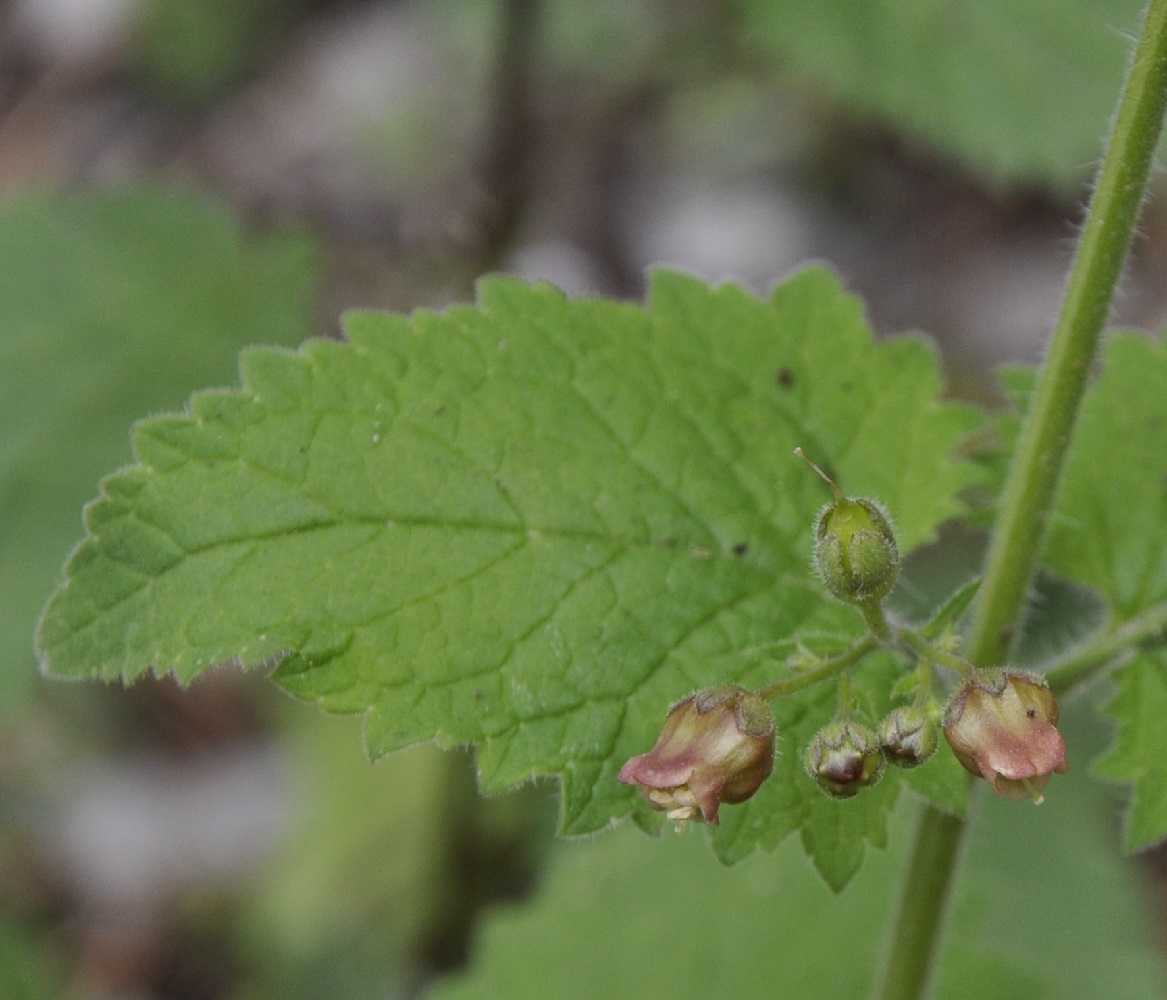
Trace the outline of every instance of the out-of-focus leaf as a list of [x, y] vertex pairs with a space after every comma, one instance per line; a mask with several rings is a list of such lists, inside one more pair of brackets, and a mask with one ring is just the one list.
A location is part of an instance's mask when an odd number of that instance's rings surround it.
[[195, 385], [234, 380], [239, 347], [255, 341], [294, 344], [309, 335], [314, 268], [310, 246], [300, 237], [250, 238], [222, 207], [192, 195], [153, 188], [81, 195], [24, 197], [11, 201], [0, 210], [0, 635], [0, 708], [21, 704], [35, 677], [33, 639], [36, 617], [79, 530], [79, 509], [102, 474], [130, 459], [128, 426], [136, 416], [179, 405]]
[[1167, 653], [1159, 651], [1139, 656], [1123, 667], [1117, 674], [1118, 692], [1106, 707], [1107, 713], [1117, 721], [1118, 731], [1114, 744], [1094, 766], [1099, 775], [1131, 783], [1133, 792], [1125, 823], [1124, 844], [1127, 850], [1134, 851], [1148, 847], [1167, 837], [1167, 680]]
[[812, 82], [850, 108], [888, 122], [906, 134], [1001, 181], [1017, 183], [1043, 182], [1067, 191], [1080, 182], [1098, 156], [1136, 30], [1143, 0], [980, 0], [968, 3], [945, 0], [866, 0], [862, 3], [840, 3], [829, 0], [734, 0], [749, 38], [776, 58], [781, 69]]
[[65, 984], [58, 968], [58, 960], [48, 939], [38, 936], [33, 926], [13, 919], [0, 918], [0, 995], [7, 1000], [55, 1000], [64, 994]]
[[394, 995], [435, 962], [435, 953], [453, 951], [477, 909], [489, 899], [523, 891], [548, 843], [554, 824], [553, 790], [528, 787], [519, 794], [483, 799], [478, 796], [467, 755], [424, 744], [370, 765], [355, 739], [355, 721], [300, 712], [285, 726], [298, 816], [247, 899], [240, 935], [251, 979], [260, 995], [302, 1000], [326, 996], [333, 1000], [356, 1000], [374, 995]]
[[[1134, 333], [1112, 335], [1105, 348], [1101, 375], [1086, 396], [1062, 479], [1046, 551], [1046, 562], [1063, 575], [1094, 588], [1104, 599], [1114, 626], [1167, 599], [1167, 346], [1160, 340]], [[1143, 848], [1167, 836], [1167, 749], [1163, 712], [1167, 707], [1167, 660], [1159, 653], [1136, 657], [1117, 672], [1118, 693], [1106, 710], [1119, 723], [1115, 744], [1099, 764], [1099, 773], [1131, 782], [1132, 794], [1125, 839], [1128, 849]]]
[[1125, 620], [1150, 605], [1167, 597], [1167, 345], [1136, 332], [1113, 335], [1104, 349], [1102, 374], [1086, 396], [1067, 460], [1050, 529], [1045, 558], [1050, 566], [1069, 578], [1091, 586], [1103, 596], [1117, 620]]

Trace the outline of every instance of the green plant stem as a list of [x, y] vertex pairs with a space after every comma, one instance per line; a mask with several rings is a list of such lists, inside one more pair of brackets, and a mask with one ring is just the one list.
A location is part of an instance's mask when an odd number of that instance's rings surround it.
[[923, 708], [928, 705], [931, 697], [931, 691], [933, 680], [933, 663], [928, 659], [920, 656], [916, 669], [917, 678], [914, 705], [919, 708]]
[[897, 638], [923, 661], [933, 663], [958, 673], [962, 678], [969, 677], [975, 668], [968, 661], [945, 650], [938, 648], [912, 629], [902, 628], [897, 632]]
[[891, 641], [893, 637], [892, 630], [880, 601], [872, 601], [858, 605], [872, 634], [880, 641], [886, 643]]
[[924, 807], [919, 818], [900, 905], [893, 923], [893, 939], [877, 1000], [898, 1000], [925, 996], [938, 948], [946, 906], [955, 877], [966, 827], [965, 821], [932, 807]]
[[1146, 609], [1123, 624], [1086, 644], [1076, 648], [1067, 655], [1051, 664], [1045, 674], [1052, 691], [1059, 697], [1069, 693], [1074, 687], [1127, 658], [1144, 645], [1163, 638], [1167, 631], [1167, 602], [1161, 602]]
[[[1012, 632], [1039, 556], [1048, 515], [1090, 369], [1132, 235], [1167, 102], [1167, 0], [1150, 0], [1135, 53], [1126, 79], [1058, 321], [1014, 455], [991, 542], [966, 650], [970, 662], [982, 666], [1003, 662], [1011, 643]], [[945, 903], [956, 873], [965, 823], [926, 806], [920, 819], [879, 996], [880, 1000], [919, 1000], [926, 995], [928, 976], [940, 944]]]
[[876, 648], [877, 644], [873, 637], [865, 636], [843, 652], [793, 677], [778, 681], [759, 689], [757, 694], [764, 699], [771, 701], [791, 694], [837, 675], [850, 667]]
[[835, 720], [845, 721], [850, 718], [853, 705], [853, 691], [851, 670], [841, 671], [837, 683]]
[[1120, 101], [1057, 323], [1017, 445], [987, 557], [981, 590], [974, 611], [968, 646], [969, 659], [978, 666], [1004, 663], [1015, 631], [1014, 625], [1039, 558], [1045, 525], [1087, 379], [1136, 222], [1167, 99], [1167, 0], [1151, 0]]

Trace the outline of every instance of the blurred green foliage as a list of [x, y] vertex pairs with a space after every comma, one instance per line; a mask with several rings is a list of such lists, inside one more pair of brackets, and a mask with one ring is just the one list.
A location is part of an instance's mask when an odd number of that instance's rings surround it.
[[200, 385], [235, 382], [238, 349], [252, 342], [294, 345], [312, 333], [312, 306], [316, 276], [315, 251], [305, 236], [290, 234], [251, 237], [223, 207], [195, 194], [144, 187], [93, 194], [33, 195], [9, 200], [0, 212], [0, 438], [0, 712], [23, 704], [35, 677], [32, 636], [38, 611], [59, 573], [61, 562], [81, 534], [80, 506], [94, 495], [98, 478], [130, 460], [129, 427], [134, 419], [152, 411], [182, 406], [190, 391]]
[[1001, 185], [1034, 184], [1069, 192], [1085, 180], [1100, 150], [1144, 2], [1135, 0], [867, 0], [859, 5], [825, 0], [729, 0], [755, 48], [772, 56], [783, 75], [803, 81], [806, 90], [863, 116], [870, 116]]
[[0, 995], [7, 1000], [55, 1000], [63, 995], [64, 984], [56, 953], [48, 937], [43, 936], [30, 926], [15, 920], [0, 918]]
[[204, 107], [250, 76], [267, 60], [308, 5], [308, 0], [151, 0], [146, 0], [140, 15], [135, 50], [137, 72], [145, 87], [180, 106]]
[[468, 755], [425, 744], [371, 765], [354, 738], [355, 720], [321, 716], [291, 705], [283, 727], [293, 769], [299, 817], [244, 901], [237, 928], [247, 975], [260, 995], [296, 1000], [356, 1000], [373, 995], [393, 995], [434, 971], [465, 960], [475, 913], [486, 902], [516, 895], [531, 885], [537, 864], [552, 843], [557, 799], [551, 786], [529, 786], [519, 793], [486, 800], [478, 795]]

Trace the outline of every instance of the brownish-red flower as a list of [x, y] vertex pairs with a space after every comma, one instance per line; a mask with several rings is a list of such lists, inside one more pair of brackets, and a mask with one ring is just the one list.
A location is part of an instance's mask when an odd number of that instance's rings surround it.
[[735, 685], [723, 685], [697, 692], [672, 707], [653, 750], [630, 759], [617, 774], [620, 782], [637, 786], [651, 806], [681, 824], [693, 819], [718, 824], [720, 803], [740, 803], [751, 797], [773, 770], [775, 726], [768, 704], [754, 693]]
[[944, 718], [944, 733], [957, 758], [968, 771], [987, 780], [998, 795], [1013, 799], [1031, 798], [1039, 805], [1043, 800], [1042, 791], [1053, 773], [1066, 773], [1065, 742], [1056, 728], [1060, 707], [1045, 681], [1039, 677], [1017, 670], [994, 668], [979, 670], [958, 689], [947, 706]]

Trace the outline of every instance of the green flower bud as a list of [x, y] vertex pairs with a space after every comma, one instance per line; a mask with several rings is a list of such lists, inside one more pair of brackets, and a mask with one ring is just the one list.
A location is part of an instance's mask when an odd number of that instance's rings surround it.
[[874, 500], [847, 498], [832, 479], [803, 453], [800, 447], [794, 452], [809, 464], [828, 485], [836, 501], [823, 509], [816, 523], [815, 565], [827, 591], [842, 602], [858, 605], [869, 605], [884, 598], [895, 584], [899, 569], [898, 545], [887, 514]]
[[728, 683], [695, 693], [672, 707], [653, 749], [626, 762], [616, 777], [621, 783], [636, 785], [653, 808], [664, 812], [682, 828], [689, 820], [700, 820], [717, 825], [720, 803], [740, 803], [751, 797], [773, 770], [775, 727], [769, 704], [755, 693]]
[[839, 600], [853, 604], [864, 604], [880, 600], [890, 592], [898, 577], [899, 565], [898, 547], [887, 515], [873, 500], [843, 497], [825, 508], [818, 520], [816, 530], [815, 564], [826, 589]]
[[875, 733], [866, 727], [850, 721], [835, 721], [820, 729], [804, 753], [804, 765], [808, 773], [826, 794], [833, 798], [842, 799], [853, 797], [861, 788], [873, 785], [880, 779], [884, 769], [884, 756]]
[[939, 742], [937, 725], [929, 713], [923, 709], [915, 706], [901, 706], [890, 713], [881, 721], [878, 731], [879, 742], [886, 758], [893, 765], [906, 769], [914, 768], [928, 760], [936, 750]]

